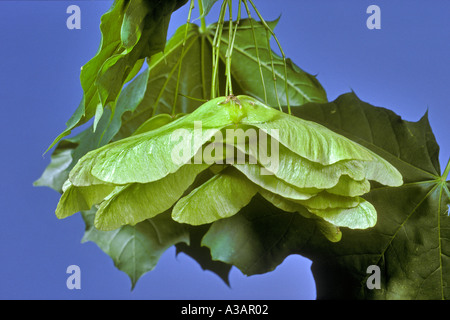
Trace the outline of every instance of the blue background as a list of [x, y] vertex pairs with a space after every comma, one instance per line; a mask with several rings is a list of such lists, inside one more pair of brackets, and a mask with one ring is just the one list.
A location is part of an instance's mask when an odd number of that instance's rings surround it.
[[[299, 256], [290, 256], [274, 271], [265, 275], [245, 277], [234, 267], [230, 274], [231, 289], [215, 275], [202, 270], [196, 262], [182, 254], [175, 258], [174, 249], [169, 249], [162, 257], [155, 270], [142, 276], [133, 292], [128, 277], [113, 266], [112, 260], [93, 243], [79, 243], [85, 229], [80, 214], [64, 220], [55, 219], [54, 211], [60, 195], [50, 189], [31, 186], [50, 162], [50, 154], [41, 156], [55, 136], [63, 130], [65, 123], [78, 105], [82, 95], [79, 79], [80, 67], [96, 54], [100, 40], [99, 23], [101, 15], [108, 10], [112, 1], [0, 1], [0, 124], [1, 212], [0, 235], [0, 299], [316, 299], [315, 287], [310, 268], [311, 262]], [[449, 155], [450, 145], [446, 135], [450, 104], [450, 1], [438, 0], [379, 1], [349, 0], [344, 1], [328, 0], [277, 1], [259, 0], [257, 6], [267, 20], [276, 19], [281, 13], [281, 19], [275, 31], [287, 56], [306, 71], [316, 75], [326, 90], [330, 101], [352, 89], [364, 101], [391, 109], [408, 121], [416, 121], [428, 110], [431, 124], [441, 149], [441, 166], [445, 167]], [[66, 268], [73, 263], [81, 267], [81, 290], [68, 290], [66, 286]], [[367, 7], [372, 4], [379, 5], [382, 13], [381, 30], [367, 30]], [[81, 30], [66, 29], [67, 7], [75, 3], [81, 7]], [[173, 15], [169, 35], [186, 20], [187, 8], [182, 8]], [[218, 7], [217, 3], [206, 21], [211, 22], [217, 17]]]

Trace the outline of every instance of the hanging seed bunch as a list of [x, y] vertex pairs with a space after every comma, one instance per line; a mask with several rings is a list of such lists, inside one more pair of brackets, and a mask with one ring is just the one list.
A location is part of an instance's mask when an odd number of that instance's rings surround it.
[[[179, 91], [181, 68], [193, 5], [191, 1], [178, 71], [172, 114], [154, 114], [130, 136], [106, 145], [83, 156], [71, 170], [56, 211], [58, 218], [64, 218], [78, 212], [96, 207], [95, 227], [100, 230], [112, 230], [125, 225], [133, 225], [169, 210], [175, 222], [192, 225], [203, 225], [235, 215], [259, 193], [266, 201], [286, 212], [296, 212], [317, 222], [319, 228], [330, 241], [337, 241], [341, 238], [340, 227], [365, 229], [375, 225], [377, 218], [375, 208], [360, 196], [370, 192], [370, 180], [389, 186], [400, 186], [403, 178], [396, 169], [376, 154], [356, 143], [320, 125], [291, 115], [286, 58], [275, 34], [259, 13], [252, 1], [248, 1], [254, 8], [267, 35], [267, 41], [272, 35], [280, 48], [284, 68], [286, 113], [282, 109], [276, 82], [275, 63], [269, 49], [274, 87], [278, 108], [267, 105], [267, 95], [261, 63], [258, 62], [265, 103], [248, 95], [234, 95], [231, 71], [233, 48], [241, 16], [241, 4], [246, 7], [252, 32], [254, 28], [248, 3], [244, 0], [239, 2], [236, 24], [233, 21], [231, 1], [223, 1], [212, 45], [212, 67], [210, 99], [190, 114], [176, 114], [175, 107]], [[228, 8], [230, 15], [226, 39], [224, 95], [219, 84], [219, 62], [224, 40], [225, 13]], [[254, 46], [258, 58], [258, 44], [255, 39]]]
[[[205, 103], [195, 111], [174, 120], [168, 115], [161, 115], [153, 118], [138, 129], [140, 133], [87, 153], [72, 170], [57, 208], [56, 213], [59, 218], [64, 218], [83, 210], [88, 210], [94, 205], [99, 206], [95, 218], [95, 227], [101, 230], [111, 230], [127, 224], [133, 225], [146, 219], [151, 218], [171, 208], [174, 221], [195, 225], [205, 224], [235, 215], [258, 193], [274, 205], [286, 211], [299, 213], [335, 227], [366, 228], [374, 226], [376, 222], [376, 212], [373, 206], [360, 197], [370, 191], [370, 179], [389, 186], [398, 186], [402, 184], [402, 178], [398, 171], [386, 161], [366, 148], [315, 123], [301, 119], [274, 109], [248, 96], [219, 97]], [[207, 179], [193, 189], [194, 183], [201, 174]]]

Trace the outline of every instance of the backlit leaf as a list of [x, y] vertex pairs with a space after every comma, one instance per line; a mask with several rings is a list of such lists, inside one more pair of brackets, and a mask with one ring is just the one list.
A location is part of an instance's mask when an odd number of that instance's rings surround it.
[[[282, 107], [287, 105], [285, 85], [285, 76], [283, 59], [272, 50], [268, 41], [268, 34], [262, 23], [254, 20], [242, 19], [239, 24], [237, 33], [234, 42], [231, 67], [232, 76], [243, 91], [234, 94], [244, 94], [259, 98], [260, 100], [273, 107], [278, 109], [278, 98]], [[287, 75], [289, 100], [291, 105], [295, 106], [299, 106], [307, 102], [327, 102], [326, 93], [316, 78], [312, 75], [306, 72], [296, 65], [289, 59], [287, 59]], [[221, 57], [224, 62], [229, 40], [228, 32], [229, 28], [228, 23], [225, 23], [221, 40], [222, 44], [220, 47]], [[274, 78], [272, 75], [272, 61], [270, 57], [270, 51], [273, 58], [273, 62], [275, 67], [275, 74], [277, 91], [274, 90]], [[209, 27], [211, 36], [214, 35], [216, 24]], [[274, 21], [268, 23], [272, 30], [278, 21]], [[256, 48], [252, 30], [254, 30], [257, 46]], [[260, 76], [260, 65], [263, 76], [263, 81]], [[258, 63], [258, 56], [260, 63]]]

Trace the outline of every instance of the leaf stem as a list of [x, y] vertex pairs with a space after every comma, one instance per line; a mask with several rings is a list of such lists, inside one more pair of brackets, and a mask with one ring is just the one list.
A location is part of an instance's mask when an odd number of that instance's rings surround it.
[[[234, 45], [235, 40], [241, 17], [241, 6], [242, 0], [239, 0], [238, 10], [236, 23], [234, 27], [234, 31], [233, 32], [233, 27], [231, 23], [230, 22], [229, 33], [229, 39], [226, 57], [227, 67], [226, 75], [227, 79], [227, 83], [228, 91], [226, 89], [226, 95], [233, 95], [232, 84], [231, 66], [231, 62]], [[229, 0], [230, 21], [232, 21], [232, 13], [231, 0]]]
[[174, 99], [172, 107], [172, 111], [171, 113], [173, 117], [175, 114], [176, 107], [178, 95], [180, 79], [181, 75], [182, 61], [184, 57], [184, 54], [186, 42], [189, 26], [190, 24], [192, 11], [194, 7], [194, 0], [191, 0], [190, 3], [189, 11], [186, 25], [185, 29], [185, 33], [182, 46], [182, 49], [178, 71], [175, 93]]
[[205, 21], [203, 5], [201, 0], [198, 0], [199, 12], [201, 23], [201, 25], [199, 31], [201, 35], [201, 49], [200, 47], [201, 53], [200, 51], [201, 59], [201, 68], [202, 90], [202, 95], [203, 99], [207, 99], [206, 95], [206, 91], [205, 70], [205, 64], [204, 62], [205, 58], [205, 53], [204, 55], [205, 49], [205, 36], [204, 34], [206, 30], [206, 21]]
[[[265, 21], [255, 5], [252, 0], [248, 0], [254, 9], [256, 13], [261, 21], [261, 22], [274, 38], [277, 44], [283, 59], [284, 66], [285, 80], [285, 88], [286, 100], [288, 109], [288, 113], [291, 114], [290, 104], [289, 100], [288, 87], [287, 68], [286, 57], [284, 52], [278, 39], [273, 31], [270, 27]], [[271, 51], [270, 46], [269, 47], [269, 51]]]
[[266, 28], [266, 32], [267, 46], [271, 62], [272, 76], [272, 77], [274, 84], [274, 89], [277, 102], [278, 106], [280, 111], [283, 111], [281, 105], [279, 98], [278, 90], [277, 85], [277, 78], [275, 74], [275, 70], [273, 56], [272, 51], [270, 45], [270, 36], [268, 31]]
[[248, 5], [247, 0], [243, 0], [247, 13], [248, 18], [251, 26], [253, 39], [255, 47], [256, 56], [257, 58], [260, 75], [263, 90], [265, 103], [267, 104], [267, 95], [264, 77], [262, 69], [258, 46], [256, 36], [253, 20], [251, 16], [251, 13]]
[[445, 183], [447, 179], [450, 172], [450, 157], [447, 163], [446, 167], [442, 175], [442, 179]]
[[213, 52], [212, 56], [213, 62], [213, 71], [212, 75], [211, 94], [211, 99], [214, 99], [216, 97], [218, 82], [218, 70], [220, 51], [220, 46], [223, 28], [223, 23], [227, 5], [227, 0], [224, 0], [222, 5], [216, 30], [213, 42]]
[[202, 33], [201, 38], [201, 46], [200, 50], [201, 50], [200, 54], [201, 58], [201, 71], [202, 89], [202, 95], [203, 99], [207, 99], [205, 73], [205, 37]]
[[229, 43], [225, 56], [226, 60], [226, 79], [225, 96], [232, 94], [232, 89], [230, 72], [231, 68], [231, 53], [230, 51], [232, 39], [233, 22], [232, 9], [232, 0], [228, 0], [229, 20], [228, 44]]
[[205, 21], [203, 5], [201, 0], [198, 0], [199, 12], [201, 22], [200, 29], [200, 33], [204, 33], [206, 30], [206, 21]]

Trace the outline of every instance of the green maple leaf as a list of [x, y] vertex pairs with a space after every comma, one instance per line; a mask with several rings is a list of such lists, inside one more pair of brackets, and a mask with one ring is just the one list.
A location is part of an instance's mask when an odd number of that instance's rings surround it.
[[187, 226], [190, 238], [189, 243], [183, 242], [177, 243], [175, 246], [177, 255], [181, 253], [185, 254], [189, 256], [199, 263], [200, 267], [204, 270], [208, 270], [216, 274], [223, 280], [225, 284], [230, 285], [229, 277], [229, 273], [233, 265], [231, 265], [212, 259], [209, 249], [201, 245], [201, 241], [203, 237], [208, 230], [210, 225], [204, 225], [202, 226]]
[[[129, 83], [122, 91], [118, 98], [114, 114], [108, 108], [104, 110], [95, 130], [93, 125], [75, 136], [67, 138], [57, 145], [53, 153], [51, 162], [42, 175], [34, 184], [38, 186], [48, 186], [61, 193], [63, 183], [67, 178], [69, 172], [80, 158], [89, 151], [99, 148], [114, 140], [129, 136], [154, 114], [171, 111], [169, 106], [175, 101], [174, 92], [177, 80], [176, 73], [183, 45], [184, 27], [180, 27], [167, 44], [164, 53], [155, 54], [146, 69]], [[207, 63], [211, 61], [200, 54], [200, 50], [207, 52], [206, 43], [202, 43], [200, 39], [197, 26], [193, 25], [188, 32], [186, 43], [187, 48], [182, 71], [183, 93], [193, 98], [204, 99], [202, 86], [208, 86], [208, 81], [201, 85], [197, 84], [202, 81], [200, 65], [205, 64], [204, 71], [208, 71]], [[179, 96], [176, 107], [176, 113], [192, 112], [201, 103]]]
[[[327, 264], [327, 271], [330, 277], [337, 273], [345, 266], [345, 276], [354, 286], [348, 285], [340, 288], [352, 288], [353, 297], [369, 299], [449, 299], [448, 280], [450, 276], [450, 267], [448, 263], [449, 248], [447, 239], [450, 222], [448, 215], [448, 206], [450, 202], [447, 179], [449, 167], [445, 169], [442, 176], [438, 158], [439, 148], [430, 127], [426, 113], [418, 122], [413, 123], [405, 121], [387, 109], [373, 107], [361, 101], [353, 93], [339, 97], [333, 104], [318, 106], [307, 106], [299, 113], [304, 117], [320, 122], [326, 122], [329, 127], [375, 151], [393, 164], [403, 175], [405, 184], [398, 188], [375, 187], [365, 198], [374, 204], [380, 214], [380, 220], [376, 227], [364, 234], [350, 231], [330, 253], [336, 257], [333, 261], [333, 269]], [[368, 290], [365, 281], [368, 276], [366, 270], [357, 270], [354, 266], [366, 264], [378, 265], [381, 269], [382, 286], [380, 290]], [[338, 296], [340, 289], [329, 283], [325, 286], [319, 284], [318, 291], [319, 297]], [[320, 270], [325, 264], [319, 260], [312, 270]], [[352, 263], [338, 257], [353, 254]]]
[[115, 105], [118, 97], [124, 85], [137, 75], [143, 64], [145, 59], [164, 49], [169, 21], [172, 13], [186, 2], [186, 0], [171, 0], [160, 3], [144, 0], [129, 1], [123, 0], [115, 0], [109, 11], [102, 16], [100, 27], [102, 34], [101, 44], [96, 55], [81, 68], [80, 81], [84, 92], [82, 101], [72, 116], [66, 124], [66, 128], [52, 143], [47, 150], [51, 149], [60, 140], [71, 133], [71, 130], [95, 117], [94, 126], [94, 132], [98, 122], [102, 116], [105, 108], [109, 105], [114, 115]]

